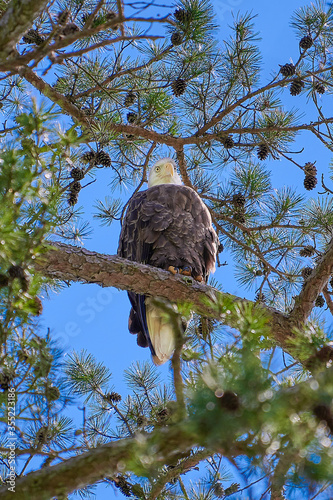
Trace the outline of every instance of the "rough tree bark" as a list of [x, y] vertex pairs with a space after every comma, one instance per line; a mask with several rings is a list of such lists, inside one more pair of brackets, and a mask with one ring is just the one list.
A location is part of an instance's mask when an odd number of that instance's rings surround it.
[[12, 52], [16, 44], [27, 30], [30, 28], [33, 20], [43, 9], [48, 2], [45, 0], [12, 0], [7, 7], [7, 8], [0, 20], [0, 45], [1, 49], [0, 54], [0, 63], [4, 63], [6, 59]]
[[[221, 321], [221, 316], [215, 306], [224, 296], [246, 304], [251, 302], [236, 296], [221, 292], [207, 285], [199, 283], [191, 278], [171, 275], [166, 271], [149, 266], [133, 262], [114, 256], [106, 255], [61, 243], [55, 243], [37, 264], [37, 270], [50, 278], [54, 278], [85, 283], [93, 283], [106, 287], [110, 286], [173, 301], [176, 296], [179, 303], [190, 303], [193, 311], [201, 315], [215, 318]], [[287, 315], [262, 305], [258, 305], [265, 313], [271, 328], [271, 335], [282, 348], [297, 359], [289, 340], [295, 337], [297, 330], [302, 330], [313, 306], [315, 299], [327, 282], [332, 270], [333, 260], [333, 243], [331, 242], [326, 252], [308, 280], [296, 302], [294, 309]], [[233, 317], [226, 315], [222, 322], [231, 327], [237, 327]], [[325, 361], [332, 356], [333, 349], [327, 346]]]

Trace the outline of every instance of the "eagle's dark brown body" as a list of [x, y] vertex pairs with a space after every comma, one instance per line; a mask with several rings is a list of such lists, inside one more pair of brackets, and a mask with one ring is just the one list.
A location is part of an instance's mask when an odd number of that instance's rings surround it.
[[[171, 184], [161, 184], [137, 193], [129, 202], [120, 237], [118, 251], [119, 256], [134, 261], [147, 264], [167, 270], [171, 266], [178, 268], [190, 267], [193, 278], [201, 275], [206, 282], [208, 275], [215, 270], [215, 262], [218, 245], [218, 238], [212, 226], [211, 219], [208, 209], [194, 190], [186, 186]], [[142, 346], [149, 346], [154, 357], [155, 353], [150, 341], [146, 318], [144, 297], [130, 292], [129, 296], [132, 306], [129, 322], [130, 332], [138, 334], [138, 344]]]

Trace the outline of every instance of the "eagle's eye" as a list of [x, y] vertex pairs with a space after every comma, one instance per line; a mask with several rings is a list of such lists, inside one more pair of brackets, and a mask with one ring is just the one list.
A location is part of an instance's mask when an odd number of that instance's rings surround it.
[[160, 170], [160, 166], [156, 166], [155, 169], [156, 172], [159, 172]]

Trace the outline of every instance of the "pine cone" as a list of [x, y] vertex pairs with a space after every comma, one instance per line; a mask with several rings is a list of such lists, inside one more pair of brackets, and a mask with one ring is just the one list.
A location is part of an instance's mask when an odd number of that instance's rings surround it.
[[127, 115], [127, 120], [129, 124], [135, 124], [137, 121], [138, 116], [137, 115], [135, 112], [129, 112]]
[[7, 391], [9, 387], [10, 383], [13, 379], [13, 377], [9, 375], [9, 374], [5, 372], [1, 372], [0, 375], [0, 387], [3, 391]]
[[163, 422], [168, 419], [169, 415], [169, 412], [167, 408], [163, 408], [157, 412], [157, 416], [159, 421]]
[[7, 272], [8, 275], [10, 279], [17, 279], [20, 281], [20, 285], [24, 293], [25, 292], [27, 291], [29, 286], [29, 282], [22, 267], [17, 265], [13, 265], [11, 266], [10, 266]]
[[96, 156], [94, 152], [93, 151], [89, 151], [85, 153], [84, 153], [81, 158], [83, 162], [88, 163], [92, 162], [95, 158]]
[[323, 296], [322, 295], [318, 295], [315, 301], [315, 307], [318, 307], [322, 308], [325, 304], [325, 300]]
[[61, 34], [65, 36], [69, 36], [79, 31], [79, 27], [74, 23], [69, 23], [65, 25], [61, 31]]
[[301, 274], [305, 281], [311, 274], [313, 269], [310, 267], [304, 267], [303, 269], [302, 267]]
[[70, 192], [67, 200], [69, 205], [72, 206], [74, 206], [78, 201], [78, 195], [76, 193], [72, 193]]
[[81, 185], [80, 182], [76, 181], [75, 181], [70, 185], [69, 189], [70, 193], [77, 194], [79, 193], [81, 189]]
[[220, 498], [224, 498], [225, 494], [225, 491], [221, 483], [219, 483], [219, 482], [215, 484], [213, 488], [213, 493], [216, 497]]
[[231, 135], [221, 139], [222, 144], [223, 144], [226, 149], [229, 149], [234, 147], [234, 141]]
[[83, 113], [87, 116], [91, 116], [93, 115], [95, 111], [89, 107], [84, 107], [81, 109]]
[[105, 398], [110, 402], [115, 403], [120, 402], [122, 398], [121, 395], [115, 392], [111, 392], [111, 393], [106, 394]]
[[309, 245], [310, 246], [306, 246], [299, 251], [299, 255], [302, 257], [310, 257], [314, 255], [315, 251], [314, 247]]
[[314, 163], [310, 162], [308, 162], [304, 165], [303, 169], [306, 176], [316, 176], [317, 174], [317, 168], [316, 168]]
[[118, 16], [117, 15], [114, 11], [109, 11], [106, 15], [107, 20], [109, 21], [114, 19]]
[[225, 496], [227, 496], [237, 492], [240, 486], [240, 484], [236, 483], [232, 483], [229, 487], [225, 489]]
[[289, 77], [295, 74], [296, 69], [294, 65], [290, 63], [288, 63], [280, 67], [280, 71], [283, 76], [285, 77]]
[[34, 311], [36, 315], [36, 316], [40, 316], [42, 314], [43, 310], [43, 306], [42, 302], [40, 298], [36, 296], [34, 300], [34, 304], [33, 305]]
[[186, 82], [184, 79], [180, 78], [179, 78], [172, 82], [171, 87], [174, 95], [177, 97], [181, 95], [185, 92], [186, 88]]
[[175, 19], [181, 23], [185, 23], [190, 21], [191, 20], [191, 16], [190, 12], [184, 9], [180, 8], [179, 8], [175, 10], [174, 15]]
[[43, 43], [44, 39], [44, 38], [40, 36], [36, 30], [32, 29], [31, 29], [23, 36], [22, 40], [24, 43], [31, 44], [41, 45]]
[[171, 42], [174, 46], [178, 46], [178, 45], [182, 44], [183, 40], [183, 37], [181, 33], [179, 32], [174, 32], [171, 36]]
[[45, 394], [48, 401], [55, 401], [59, 399], [60, 397], [60, 390], [55, 386], [48, 386], [46, 390], [46, 394]]
[[257, 155], [258, 159], [263, 160], [264, 160], [268, 157], [269, 153], [269, 150], [266, 144], [265, 143], [261, 143], [258, 147], [257, 151]]
[[9, 282], [9, 277], [4, 274], [0, 273], [0, 288], [7, 286]]
[[261, 303], [265, 303], [266, 299], [265, 295], [262, 293], [258, 292], [255, 297], [255, 301]]
[[96, 154], [96, 162], [98, 165], [102, 165], [104, 167], [110, 167], [111, 165], [111, 159], [108, 153], [106, 153], [103, 149]]
[[138, 422], [136, 422], [138, 426], [142, 426], [146, 421], [146, 418], [144, 416], [140, 415], [139, 417], [138, 415], [137, 421]]
[[319, 421], [321, 421], [325, 422], [327, 426], [333, 434], [333, 417], [331, 409], [328, 405], [322, 404], [318, 404], [313, 408], [313, 412]]
[[[116, 12], [112, 11], [111, 11], [106, 14], [106, 19], [108, 22], [113, 20], [117, 18], [117, 16]], [[116, 30], [120, 27], [119, 26], [118, 24], [114, 24], [111, 28], [112, 30]]]
[[310, 190], [314, 189], [317, 183], [317, 179], [315, 176], [307, 175], [306, 174], [304, 181], [304, 185], [305, 189]]
[[76, 181], [79, 181], [83, 179], [84, 177], [84, 170], [78, 167], [74, 167], [71, 171], [70, 174], [72, 178]]
[[301, 49], [306, 50], [310, 48], [313, 44], [313, 40], [311, 36], [312, 35], [306, 35], [300, 40], [299, 45]]
[[68, 21], [70, 13], [68, 9], [64, 9], [66, 10], [60, 12], [57, 14], [57, 18], [58, 24], [63, 25]]
[[21, 266], [17, 265], [14, 265], [10, 266], [7, 272], [8, 274], [11, 279], [16, 279], [14, 278], [21, 279], [19, 280], [25, 279], [25, 275], [24, 270]]
[[244, 195], [240, 193], [237, 193], [233, 195], [232, 200], [233, 205], [237, 206], [235, 207], [239, 207], [243, 208], [245, 204], [246, 200], [246, 199]]
[[17, 355], [18, 361], [22, 363], [26, 363], [28, 361], [29, 357], [29, 352], [27, 350], [23, 349], [22, 349], [18, 351], [17, 350]]
[[237, 395], [231, 391], [227, 390], [223, 394], [219, 399], [220, 406], [224, 409], [229, 411], [232, 412], [236, 411], [239, 407], [240, 406], [239, 399]]
[[134, 92], [133, 91], [129, 91], [125, 97], [124, 102], [124, 106], [127, 107], [128, 107], [134, 104], [136, 96]]
[[291, 84], [290, 89], [290, 93], [292, 96], [296, 96], [300, 94], [305, 85], [301, 78], [300, 77], [296, 77]]
[[119, 488], [125, 497], [130, 497], [131, 495], [131, 488], [129, 484], [123, 476], [117, 476], [114, 482], [116, 487]]
[[36, 436], [37, 441], [40, 445], [46, 443], [46, 441], [50, 439], [50, 435], [49, 430], [47, 426], [43, 426], [37, 431]]
[[314, 90], [320, 94], [324, 94], [326, 90], [325, 86], [321, 83], [320, 84], [319, 82], [315, 84], [314, 89]]

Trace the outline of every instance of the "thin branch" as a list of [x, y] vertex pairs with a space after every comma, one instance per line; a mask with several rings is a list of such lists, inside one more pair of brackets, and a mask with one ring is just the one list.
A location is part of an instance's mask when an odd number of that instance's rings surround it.
[[176, 153], [180, 172], [182, 179], [185, 185], [194, 189], [194, 188], [188, 175], [185, 157], [183, 148], [182, 147], [178, 149]]
[[164, 51], [153, 57], [146, 62], [141, 65], [131, 68], [122, 70], [113, 74], [108, 77], [102, 82], [94, 87], [93, 87], [75, 95], [74, 94], [74, 98], [86, 97], [90, 94], [102, 89], [107, 85], [113, 80], [127, 74], [132, 74], [141, 70], [147, 70], [147, 68], [155, 62], [161, 59], [170, 52], [171, 49], [173, 49], [173, 45], [169, 45]]
[[[219, 113], [215, 115], [211, 120], [197, 131], [196, 135], [202, 135], [215, 125], [239, 106], [245, 102], [263, 93], [274, 88], [285, 86], [287, 84], [292, 82], [293, 78], [283, 78], [276, 81], [275, 79], [269, 84], [254, 91], [248, 93], [228, 106]], [[319, 73], [321, 73], [332, 70], [332, 65], [314, 72], [313, 71], [309, 71], [305, 73], [304, 77], [310, 76]], [[272, 130], [271, 128], [266, 131]]]
[[121, 36], [111, 39], [103, 40], [93, 45], [71, 52], [62, 54], [54, 58], [53, 61], [54, 64], [61, 64], [64, 59], [66, 59], [79, 56], [97, 49], [116, 43], [123, 41], [148, 40], [155, 40], [164, 38], [163, 36], [153, 35], [137, 35], [133, 36]]
[[194, 453], [189, 457], [181, 461], [179, 465], [171, 468], [164, 474], [160, 477], [157, 480], [153, 485], [149, 496], [146, 500], [155, 500], [160, 494], [164, 490], [165, 485], [180, 475], [186, 472], [195, 466], [203, 460], [209, 457], [212, 453], [210, 450], [206, 449], [205, 450], [201, 450]]
[[329, 294], [327, 285], [323, 288], [322, 292], [324, 296], [327, 306], [333, 317], [333, 302], [330, 293]]

